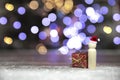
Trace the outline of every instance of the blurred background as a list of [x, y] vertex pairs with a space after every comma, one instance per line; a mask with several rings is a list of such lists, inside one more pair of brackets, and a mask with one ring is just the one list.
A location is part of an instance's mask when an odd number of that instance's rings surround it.
[[99, 49], [120, 49], [120, 12], [119, 14], [120, 8], [120, 1], [118, 0], [1, 0], [0, 3], [0, 48], [1, 50], [16, 49], [35, 49], [39, 52], [44, 54], [45, 53], [46, 53], [48, 49], [57, 49], [64, 53], [62, 54], [67, 54], [69, 50], [75, 49], [76, 50], [86, 49], [89, 47], [87, 47], [90, 37], [94, 35], [98, 36], [100, 40], [97, 47]]

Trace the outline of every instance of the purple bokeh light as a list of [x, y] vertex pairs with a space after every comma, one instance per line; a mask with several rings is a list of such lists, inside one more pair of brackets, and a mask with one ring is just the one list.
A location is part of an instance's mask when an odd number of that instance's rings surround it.
[[94, 33], [96, 31], [96, 27], [93, 25], [88, 25], [87, 27], [87, 31], [90, 33]]
[[79, 4], [78, 3], [77, 8], [79, 8], [83, 11], [85, 11], [86, 7], [82, 4]]
[[38, 36], [40, 38], [38, 39], [45, 40], [47, 37], [47, 33], [43, 31], [41, 31]]
[[56, 21], [57, 17], [56, 14], [52, 13], [51, 12], [48, 16], [48, 17], [50, 20], [52, 22]]
[[51, 28], [49, 29], [57, 29], [58, 25], [55, 23], [51, 23], [49, 27]]
[[21, 40], [25, 40], [27, 37], [26, 33], [22, 32], [20, 34], [19, 32], [18, 38]]
[[113, 20], [115, 21], [119, 21], [120, 19], [120, 14], [119, 13], [115, 13], [114, 15], [113, 13]]
[[80, 17], [82, 14], [82, 10], [79, 8], [78, 8], [74, 10], [74, 14], [76, 17]]
[[93, 0], [85, 0], [85, 3], [87, 4], [91, 4], [95, 1]]
[[119, 34], [120, 32], [120, 25], [117, 25], [116, 28], [116, 30]]
[[23, 7], [19, 7], [17, 11], [19, 13], [17, 14], [24, 15], [26, 11], [27, 10]]
[[120, 37], [114, 37], [113, 42], [115, 45], [119, 45], [120, 43]]
[[83, 42], [84, 45], [88, 45], [89, 41], [90, 41], [90, 37], [86, 37], [84, 41]]
[[99, 10], [100, 8], [100, 4], [96, 4], [98, 3], [92, 5], [92, 6], [95, 10]]
[[111, 6], [115, 6], [116, 5], [116, 1], [114, 0], [108, 0], [108, 4]]
[[100, 13], [104, 15], [106, 15], [107, 14], [109, 10], [108, 7], [104, 6], [103, 5], [100, 9]]
[[83, 15], [79, 17], [80, 22], [82, 22], [83, 23], [87, 21], [87, 16], [85, 15]]
[[21, 27], [21, 22], [17, 21], [16, 20], [13, 24], [13, 27], [16, 29], [20, 29]]
[[73, 22], [72, 21], [71, 17], [66, 16], [66, 17], [63, 18], [63, 22], [65, 25], [69, 25]]
[[6, 25], [8, 21], [6, 17], [0, 17], [0, 24], [2, 25]]
[[101, 14], [98, 20], [98, 23], [102, 23], [104, 20], [104, 16], [102, 15]]

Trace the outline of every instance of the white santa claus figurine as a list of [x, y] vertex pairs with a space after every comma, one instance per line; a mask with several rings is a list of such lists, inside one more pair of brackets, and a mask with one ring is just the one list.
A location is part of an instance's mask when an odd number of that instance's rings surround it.
[[98, 39], [97, 36], [92, 36], [89, 43], [88, 44], [89, 49], [88, 50], [88, 68], [91, 69], [95, 69], [96, 67], [96, 53], [97, 55], [96, 51], [96, 47]]

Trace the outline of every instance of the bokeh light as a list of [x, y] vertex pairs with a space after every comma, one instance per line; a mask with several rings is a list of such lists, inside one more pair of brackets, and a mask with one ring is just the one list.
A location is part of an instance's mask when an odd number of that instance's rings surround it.
[[63, 19], [63, 23], [66, 25], [70, 25], [72, 22], [72, 21], [71, 17], [65, 16]]
[[26, 33], [22, 32], [20, 34], [19, 32], [18, 38], [21, 40], [26, 40], [27, 36]]
[[108, 0], [108, 4], [111, 6], [115, 6], [116, 4], [116, 0]]
[[49, 26], [50, 24], [50, 19], [48, 18], [43, 18], [42, 20], [42, 24], [45, 26]]
[[120, 19], [120, 14], [119, 13], [115, 13], [114, 15], [113, 13], [113, 20], [115, 21], [119, 21]]
[[68, 54], [69, 50], [67, 46], [63, 46], [57, 50], [61, 52], [60, 53], [64, 55]]
[[38, 34], [40, 35], [38, 35], [41, 40], [45, 40], [47, 37], [47, 33], [43, 31], [42, 31]]
[[113, 33], [112, 32], [112, 28], [108, 26], [104, 26], [103, 31], [107, 34]]
[[102, 23], [104, 20], [104, 16], [102, 15], [101, 14], [98, 20], [98, 23]]
[[2, 25], [6, 25], [8, 21], [6, 17], [0, 17], [0, 24]]
[[90, 33], [94, 33], [96, 31], [96, 27], [93, 25], [88, 25], [87, 27], [87, 31]]
[[119, 34], [120, 32], [120, 25], [117, 25], [116, 28], [116, 30]]
[[38, 53], [42, 55], [46, 55], [48, 50], [47, 50], [46, 46], [41, 43], [39, 44], [37, 44], [36, 49], [38, 52]]
[[93, 0], [85, 0], [85, 3], [87, 4], [91, 4], [95, 1]]
[[90, 41], [90, 37], [86, 37], [84, 41], [82, 42], [84, 45], [88, 45], [89, 41]]
[[67, 43], [67, 47], [70, 49], [74, 49], [79, 50], [82, 48], [82, 45], [80, 36], [75, 36], [71, 38], [70, 38]]
[[13, 27], [16, 29], [20, 29], [21, 27], [21, 22], [17, 21], [16, 20], [13, 24]]
[[50, 13], [48, 16], [48, 17], [52, 23], [53, 22], [56, 21], [57, 17], [55, 13]]
[[78, 30], [82, 29], [82, 23], [78, 21], [77, 20], [74, 24], [74, 27]]
[[73, 7], [73, 1], [71, 0], [65, 0], [64, 5], [64, 9], [67, 11], [71, 11]]
[[80, 35], [78, 36], [82, 39], [79, 41], [83, 42], [86, 38], [86, 34], [82, 32], [78, 34]]
[[59, 40], [59, 36], [55, 36], [57, 37], [50, 37], [50, 39], [53, 43], [57, 43]]
[[48, 1], [46, 1], [44, 5], [46, 9], [50, 10], [54, 8], [55, 6], [54, 1], [52, 0]]
[[100, 4], [96, 3], [91, 6], [97, 11], [101, 10], [100, 9]]
[[19, 13], [17, 14], [24, 15], [26, 11], [27, 10], [23, 7], [19, 7], [17, 11]]
[[82, 14], [82, 10], [79, 8], [78, 8], [74, 10], [74, 14], [76, 17], [80, 17]]
[[14, 9], [14, 5], [10, 3], [6, 3], [5, 5], [5, 9], [9, 11], [13, 11]]
[[68, 27], [64, 28], [63, 33], [67, 38], [70, 38], [77, 35], [78, 33], [78, 32], [77, 28], [76, 28], [72, 26], [70, 27]]
[[104, 15], [106, 15], [107, 14], [109, 10], [108, 7], [104, 6], [103, 5], [100, 9], [100, 13]]
[[63, 6], [64, 2], [64, 0], [55, 0], [55, 4], [57, 8], [58, 9], [59, 9]]
[[4, 36], [4, 42], [9, 45], [11, 45], [13, 43], [13, 39], [10, 37], [6, 36], [5, 38]]
[[49, 27], [51, 28], [49, 29], [57, 29], [58, 25], [55, 23], [51, 23]]
[[85, 22], [87, 21], [87, 16], [85, 15], [81, 15], [79, 18], [80, 22], [84, 23]]
[[50, 36], [53, 37], [57, 37], [58, 35], [58, 34], [57, 30], [53, 29], [50, 31]]
[[29, 4], [28, 6], [33, 10], [34, 10], [38, 9], [39, 5], [38, 1], [34, 0], [32, 0]]
[[33, 26], [31, 27], [31, 31], [33, 34], [37, 34], [39, 31], [39, 30], [38, 26]]
[[114, 37], [113, 42], [115, 45], [120, 45], [120, 37]]

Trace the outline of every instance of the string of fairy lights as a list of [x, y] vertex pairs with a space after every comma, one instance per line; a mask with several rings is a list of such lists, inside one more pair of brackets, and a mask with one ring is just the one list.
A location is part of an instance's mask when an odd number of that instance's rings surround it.
[[[31, 27], [29, 31], [33, 34], [38, 36], [39, 40], [43, 41], [44, 42], [48, 41], [50, 43], [56, 44], [61, 46], [59, 49], [60, 52], [64, 54], [67, 54], [70, 49], [74, 49], [78, 50], [82, 49], [83, 46], [88, 44], [89, 40], [91, 35], [93, 35], [97, 33], [98, 29], [102, 29], [102, 33], [104, 32], [105, 34], [103, 35], [112, 35], [115, 31], [118, 35], [120, 32], [120, 25], [119, 23], [120, 19], [120, 15], [118, 11], [119, 10], [114, 11], [109, 8], [116, 8], [117, 4], [117, 0], [107, 0], [106, 4], [104, 6], [102, 3], [102, 5], [94, 0], [84, 0], [84, 3], [80, 3], [76, 5], [74, 4], [74, 0], [42, 0], [41, 2], [37, 0], [32, 0], [28, 3], [23, 5], [17, 6], [12, 3], [8, 2], [5, 3], [4, 8], [8, 12], [17, 12], [17, 15], [25, 16], [27, 14], [27, 10], [30, 10], [34, 12], [33, 14], [37, 12], [38, 13], [40, 13], [38, 15], [42, 16], [42, 20], [39, 22], [43, 25], [36, 25], [36, 24], [29, 26]], [[24, 41], [27, 39], [29, 34], [27, 34], [24, 30], [22, 31], [21, 29], [23, 26], [23, 24], [19, 19], [15, 20], [12, 22], [4, 15], [0, 14], [0, 28], [2, 28], [10, 22], [13, 24], [8, 26], [12, 26], [15, 30], [21, 31], [17, 35], [19, 40]], [[43, 54], [47, 53], [47, 47], [42, 43], [38, 43], [38, 45], [36, 45], [36, 48], [38, 52]], [[7, 36], [4, 36], [3, 40], [5, 44], [10, 45], [14, 44], [15, 40], [14, 37], [5, 35]], [[113, 39], [113, 43], [117, 46], [118, 45], [120, 45], [120, 36], [118, 36], [114, 35]], [[117, 25], [109, 25], [109, 23], [104, 23], [107, 19], [107, 17], [111, 17], [111, 22], [115, 23], [113, 24], [117, 23]], [[98, 27], [99, 24], [103, 24], [102, 26]], [[50, 12], [54, 9], [56, 11], [52, 12]], [[60, 43], [61, 41], [62, 39], [62, 44]], [[63, 36], [65, 37], [63, 40]], [[40, 28], [42, 27], [43, 29]]]

